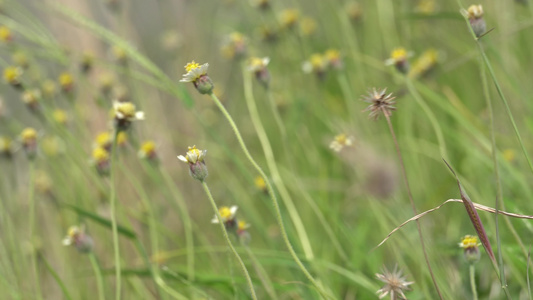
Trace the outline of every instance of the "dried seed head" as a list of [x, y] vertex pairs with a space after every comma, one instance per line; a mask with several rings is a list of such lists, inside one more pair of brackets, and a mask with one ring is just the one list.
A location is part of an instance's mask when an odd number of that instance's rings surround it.
[[381, 274], [376, 274], [377, 279], [385, 283], [385, 286], [378, 290], [379, 298], [381, 299], [390, 294], [392, 299], [406, 299], [404, 292], [410, 289], [407, 287], [415, 282], [408, 282], [402, 274], [402, 271], [396, 265], [393, 271], [391, 272], [384, 267]]
[[394, 97], [391, 93], [387, 95], [386, 92], [386, 88], [379, 90], [374, 88], [367, 94], [369, 95], [363, 96], [361, 100], [371, 104], [363, 111], [370, 111], [369, 117], [375, 120], [379, 118], [380, 112], [387, 116], [391, 116], [392, 112], [397, 109], [393, 105], [395, 104]]

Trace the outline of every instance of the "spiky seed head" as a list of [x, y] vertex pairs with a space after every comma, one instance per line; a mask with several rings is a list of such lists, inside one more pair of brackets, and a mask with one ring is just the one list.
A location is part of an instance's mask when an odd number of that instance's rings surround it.
[[392, 115], [392, 111], [397, 110], [394, 106], [396, 102], [393, 100], [397, 97], [392, 96], [392, 93], [386, 94], [386, 88], [380, 90], [373, 88], [367, 95], [363, 96], [361, 100], [370, 104], [364, 111], [370, 111], [369, 117], [375, 120], [379, 118], [380, 112], [389, 117]]

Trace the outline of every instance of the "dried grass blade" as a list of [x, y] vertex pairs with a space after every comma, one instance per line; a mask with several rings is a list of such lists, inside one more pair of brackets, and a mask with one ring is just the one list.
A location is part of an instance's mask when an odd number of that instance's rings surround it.
[[[452, 202], [458, 202], [460, 203], [465, 202], [461, 199], [449, 199], [440, 205], [436, 207], [423, 212], [407, 220], [391, 231], [384, 240], [377, 245], [373, 250], [379, 247], [385, 243], [390, 237], [393, 234], [404, 226], [410, 222], [414, 221], [430, 213], [439, 209], [446, 204]], [[533, 219], [533, 216], [529, 215], [525, 215], [507, 212], [498, 210], [498, 214], [516, 218], [527, 219]], [[472, 202], [473, 205], [476, 210], [480, 210], [485, 211], [491, 213], [496, 213], [496, 209], [487, 206]]]
[[462, 200], [466, 210], [477, 233], [479, 238], [491, 260], [496, 263], [496, 259], [489, 240], [481, 220], [473, 203], [463, 189], [458, 177], [451, 166], [449, 165], [447, 161], [443, 159], [446, 164], [456, 178]]

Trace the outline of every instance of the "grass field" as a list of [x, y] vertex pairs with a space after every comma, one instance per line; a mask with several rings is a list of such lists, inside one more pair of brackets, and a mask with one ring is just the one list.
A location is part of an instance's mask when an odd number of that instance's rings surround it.
[[[528, 264], [533, 231], [531, 206], [533, 170], [530, 154], [533, 150], [533, 81], [533, 2], [515, 1], [360, 0], [195, 0], [97, 0], [25, 1], [0, 0], [0, 63], [2, 70], [0, 113], [0, 299], [396, 299], [531, 299]], [[389, 239], [377, 246], [394, 230]]]

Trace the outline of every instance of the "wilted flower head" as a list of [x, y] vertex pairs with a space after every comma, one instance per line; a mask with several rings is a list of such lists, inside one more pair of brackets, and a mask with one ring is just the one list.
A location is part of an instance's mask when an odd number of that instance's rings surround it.
[[309, 60], [304, 62], [302, 66], [302, 70], [306, 73], [314, 73], [321, 79], [325, 78], [324, 77], [328, 62], [324, 57], [324, 56], [318, 53], [312, 54]]
[[383, 298], [390, 294], [392, 299], [406, 299], [404, 292], [410, 289], [407, 287], [415, 282], [407, 282], [401, 271], [396, 264], [394, 271], [390, 272], [387, 268], [383, 267], [382, 274], [377, 273], [375, 277], [386, 284], [383, 287], [376, 292], [381, 300]]
[[8, 27], [4, 26], [0, 26], [0, 41], [4, 42], [8, 42], [12, 41], [13, 37], [11, 31]]
[[109, 173], [110, 169], [110, 155], [108, 151], [104, 148], [100, 147], [97, 147], [93, 149], [92, 156], [92, 162], [96, 169], [100, 175], [106, 175]]
[[140, 111], [137, 111], [135, 105], [130, 102], [113, 102], [114, 115], [115, 127], [120, 131], [128, 129], [132, 121], [143, 120], [144, 118], [144, 112]]
[[386, 66], [387, 65], [394, 65], [399, 72], [406, 74], [409, 70], [409, 64], [407, 60], [411, 55], [411, 53], [408, 53], [406, 49], [401, 47], [398, 48], [395, 48], [391, 53], [391, 57], [385, 61]]
[[153, 161], [157, 159], [156, 144], [152, 141], [147, 141], [143, 142], [139, 151], [138, 156], [143, 159], [147, 159]]
[[380, 112], [387, 116], [391, 116], [392, 112], [397, 109], [393, 106], [395, 103], [394, 98], [391, 93], [387, 95], [386, 92], [386, 88], [379, 90], [374, 88], [365, 96], [363, 96], [362, 101], [366, 102], [371, 104], [363, 111], [370, 111], [369, 117], [375, 120], [379, 118]]
[[234, 59], [243, 57], [246, 53], [247, 49], [247, 44], [246, 39], [243, 34], [238, 32], [234, 32], [227, 36], [221, 49], [222, 54], [225, 58], [230, 59]]
[[348, 137], [346, 134], [342, 133], [343, 134], [336, 135], [334, 139], [330, 144], [330, 148], [336, 152], [339, 152], [345, 147], [351, 146], [353, 143], [353, 139], [352, 137]]
[[92, 238], [86, 234], [83, 226], [81, 227], [75, 226], [71, 226], [68, 230], [67, 236], [63, 240], [63, 245], [68, 246], [73, 245], [80, 253], [87, 253], [91, 252], [94, 244]]
[[300, 13], [297, 9], [286, 9], [281, 12], [280, 17], [280, 22], [283, 28], [285, 28], [289, 29], [294, 27], [298, 22], [299, 17]]
[[466, 11], [462, 9], [461, 13], [467, 18], [468, 18], [470, 24], [476, 36], [476, 37], [480, 37], [482, 35], [486, 32], [486, 24], [484, 19], [483, 18], [484, 13], [482, 5], [478, 4], [480, 5], [471, 5]]
[[270, 58], [268, 57], [260, 58], [256, 57], [252, 57], [249, 61], [248, 68], [250, 71], [254, 73], [258, 81], [266, 87], [268, 86], [270, 79], [270, 73], [267, 68], [268, 63], [269, 65]]
[[37, 133], [35, 129], [31, 128], [28, 127], [23, 130], [20, 136], [22, 146], [28, 157], [28, 158], [33, 159], [35, 156], [37, 152]]
[[467, 235], [461, 239], [461, 241], [458, 246], [464, 249], [464, 256], [466, 261], [471, 264], [476, 263], [480, 258], [480, 254], [479, 247], [481, 244], [476, 236]]
[[10, 66], [10, 67], [5, 68], [3, 73], [4, 81], [9, 84], [16, 88], [20, 88], [22, 87], [21, 83], [20, 78], [21, 77], [23, 72], [21, 68], [19, 67], [14, 66]]
[[208, 175], [208, 171], [204, 161], [205, 155], [206, 157], [207, 150], [198, 150], [195, 145], [192, 147], [188, 147], [188, 151], [185, 156], [179, 154], [178, 158], [182, 161], [189, 164], [190, 175], [194, 178], [200, 181], [204, 181]]
[[[225, 206], [223, 206], [219, 208], [219, 214], [221, 218], [223, 223], [225, 224], [227, 228], [232, 228], [236, 225], [236, 221], [235, 219], [238, 208], [237, 206], [233, 206], [229, 207]], [[217, 216], [215, 215], [211, 221], [214, 224], [218, 224], [219, 220]]]
[[67, 93], [71, 92], [74, 86], [74, 79], [72, 74], [68, 72], [62, 72], [58, 78], [59, 84], [63, 92]]
[[179, 82], [192, 82], [197, 90], [202, 94], [211, 94], [214, 87], [212, 82], [207, 73], [208, 68], [209, 64], [207, 63], [200, 65], [193, 60], [193, 61], [189, 63], [184, 67], [187, 73], [183, 75], [183, 77]]

